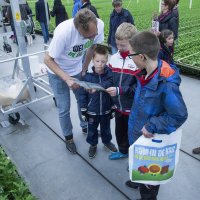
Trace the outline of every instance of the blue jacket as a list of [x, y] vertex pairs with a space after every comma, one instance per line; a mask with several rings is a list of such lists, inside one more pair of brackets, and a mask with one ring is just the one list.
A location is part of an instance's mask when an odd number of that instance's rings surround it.
[[[45, 11], [45, 5], [44, 0], [40, 0], [35, 3], [35, 4], [36, 20], [40, 22], [47, 23]], [[48, 3], [47, 2], [47, 7], [49, 19], [50, 19], [50, 16]]]
[[[85, 89], [81, 88], [80, 95], [80, 107], [85, 109], [86, 108], [87, 109], [87, 113], [91, 115], [102, 115], [110, 113], [112, 105], [112, 101], [110, 96], [107, 92], [101, 91], [97, 91], [94, 93], [88, 93]], [[93, 73], [87, 73], [84, 77], [84, 81], [101, 84], [100, 85], [104, 88], [107, 89], [107, 88], [112, 86], [112, 71], [106, 66], [104, 70], [104, 74], [102, 74], [100, 75], [94, 72], [94, 67], [93, 69]]]
[[123, 22], [127, 22], [133, 24], [134, 26], [134, 21], [133, 17], [128, 10], [122, 8], [121, 12], [119, 13], [117, 13], [114, 9], [110, 16], [109, 31], [108, 40], [108, 44], [114, 47], [116, 47], [115, 36], [116, 31], [119, 25], [123, 23]]
[[[158, 73], [151, 79], [149, 83], [142, 87], [139, 81], [137, 87], [134, 98], [133, 106], [130, 113], [129, 118], [128, 127], [129, 145], [133, 144], [142, 134], [141, 130], [144, 126], [148, 131], [152, 133], [169, 134], [174, 131], [182, 125], [186, 120], [188, 115], [186, 106], [182, 97], [179, 87], [181, 81], [178, 70], [174, 65], [170, 65], [163, 61], [159, 60], [158, 67]], [[176, 73], [167, 76], [165, 72], [172, 70]]]
[[74, 5], [72, 11], [72, 17], [74, 18], [76, 14], [80, 9], [82, 5], [81, 0], [74, 0]]

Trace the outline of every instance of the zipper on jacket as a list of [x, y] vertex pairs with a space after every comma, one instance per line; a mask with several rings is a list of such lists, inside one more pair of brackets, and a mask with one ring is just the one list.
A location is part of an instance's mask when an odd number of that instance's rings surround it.
[[[102, 92], [100, 90], [100, 115], [102, 115]], [[99, 75], [99, 83], [103, 82], [101, 80], [101, 75]]]
[[[120, 88], [122, 80], [123, 72], [122, 74], [125, 62], [125, 59], [123, 59], [123, 64], [121, 70], [120, 78], [119, 85]], [[120, 107], [120, 110], [122, 110], [122, 106], [121, 102], [120, 95], [118, 95], [118, 99]]]

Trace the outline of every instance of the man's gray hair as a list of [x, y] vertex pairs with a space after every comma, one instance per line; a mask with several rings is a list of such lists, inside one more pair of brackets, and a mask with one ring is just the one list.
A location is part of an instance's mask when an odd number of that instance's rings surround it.
[[92, 22], [96, 24], [97, 24], [97, 20], [95, 14], [90, 10], [86, 8], [79, 10], [75, 16], [74, 19], [74, 24], [76, 28], [76, 29], [80, 28], [85, 31], [88, 31], [89, 29], [89, 23]]

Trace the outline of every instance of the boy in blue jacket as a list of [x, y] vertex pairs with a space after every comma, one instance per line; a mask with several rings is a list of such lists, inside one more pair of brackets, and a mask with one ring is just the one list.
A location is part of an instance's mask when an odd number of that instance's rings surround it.
[[[111, 141], [112, 137], [110, 127], [111, 110], [112, 106], [112, 101], [110, 95], [105, 91], [98, 91], [91, 89], [94, 91], [89, 92], [83, 89], [82, 89], [80, 94], [80, 98], [81, 110], [83, 120], [88, 121], [88, 133], [86, 141], [90, 144], [89, 153], [88, 151], [89, 158], [94, 158], [96, 155], [97, 146], [98, 142], [98, 132], [97, 128], [100, 123], [101, 138], [104, 145], [107, 148], [112, 152], [116, 152], [117, 150], [115, 146]], [[97, 46], [94, 51], [93, 58], [93, 62], [94, 66], [92, 67], [93, 73], [87, 73], [84, 77], [84, 81], [93, 83], [97, 83], [105, 89], [112, 86], [112, 73], [110, 69], [106, 65], [108, 58], [108, 51], [106, 47], [102, 46]]]
[[[145, 138], [150, 138], [154, 137], [154, 133], [163, 134], [169, 134], [173, 132], [183, 124], [186, 120], [188, 115], [186, 106], [182, 97], [179, 87], [181, 81], [178, 70], [175, 65], [171, 65], [165, 62], [166, 61], [157, 60], [158, 52], [159, 54], [160, 44], [158, 39], [153, 33], [146, 31], [136, 34], [130, 41], [131, 48], [129, 56], [133, 60], [139, 69], [136, 71], [135, 75], [137, 79], [137, 86], [131, 111], [129, 118], [128, 126], [129, 144], [133, 144], [142, 134]], [[140, 192], [142, 200], [156, 200], [159, 188], [159, 185], [156, 186], [140, 184]]]

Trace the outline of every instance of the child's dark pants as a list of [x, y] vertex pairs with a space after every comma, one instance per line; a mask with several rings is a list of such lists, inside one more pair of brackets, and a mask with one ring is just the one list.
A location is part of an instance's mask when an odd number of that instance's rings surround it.
[[157, 200], [157, 197], [160, 185], [152, 186], [153, 185], [148, 185], [149, 188], [147, 188], [144, 184], [140, 184], [139, 189], [140, 187], [140, 190], [141, 200]]
[[115, 133], [118, 146], [119, 151], [124, 154], [128, 154], [129, 143], [128, 140], [128, 117], [129, 119], [128, 115], [124, 115], [121, 113], [117, 111], [115, 113]]
[[97, 129], [99, 124], [100, 124], [100, 128], [101, 134], [102, 143], [107, 144], [111, 141], [112, 137], [110, 127], [110, 112], [109, 114], [101, 115], [89, 115], [88, 120], [88, 133], [87, 138], [86, 140], [89, 144], [94, 146], [98, 144], [98, 131]]

